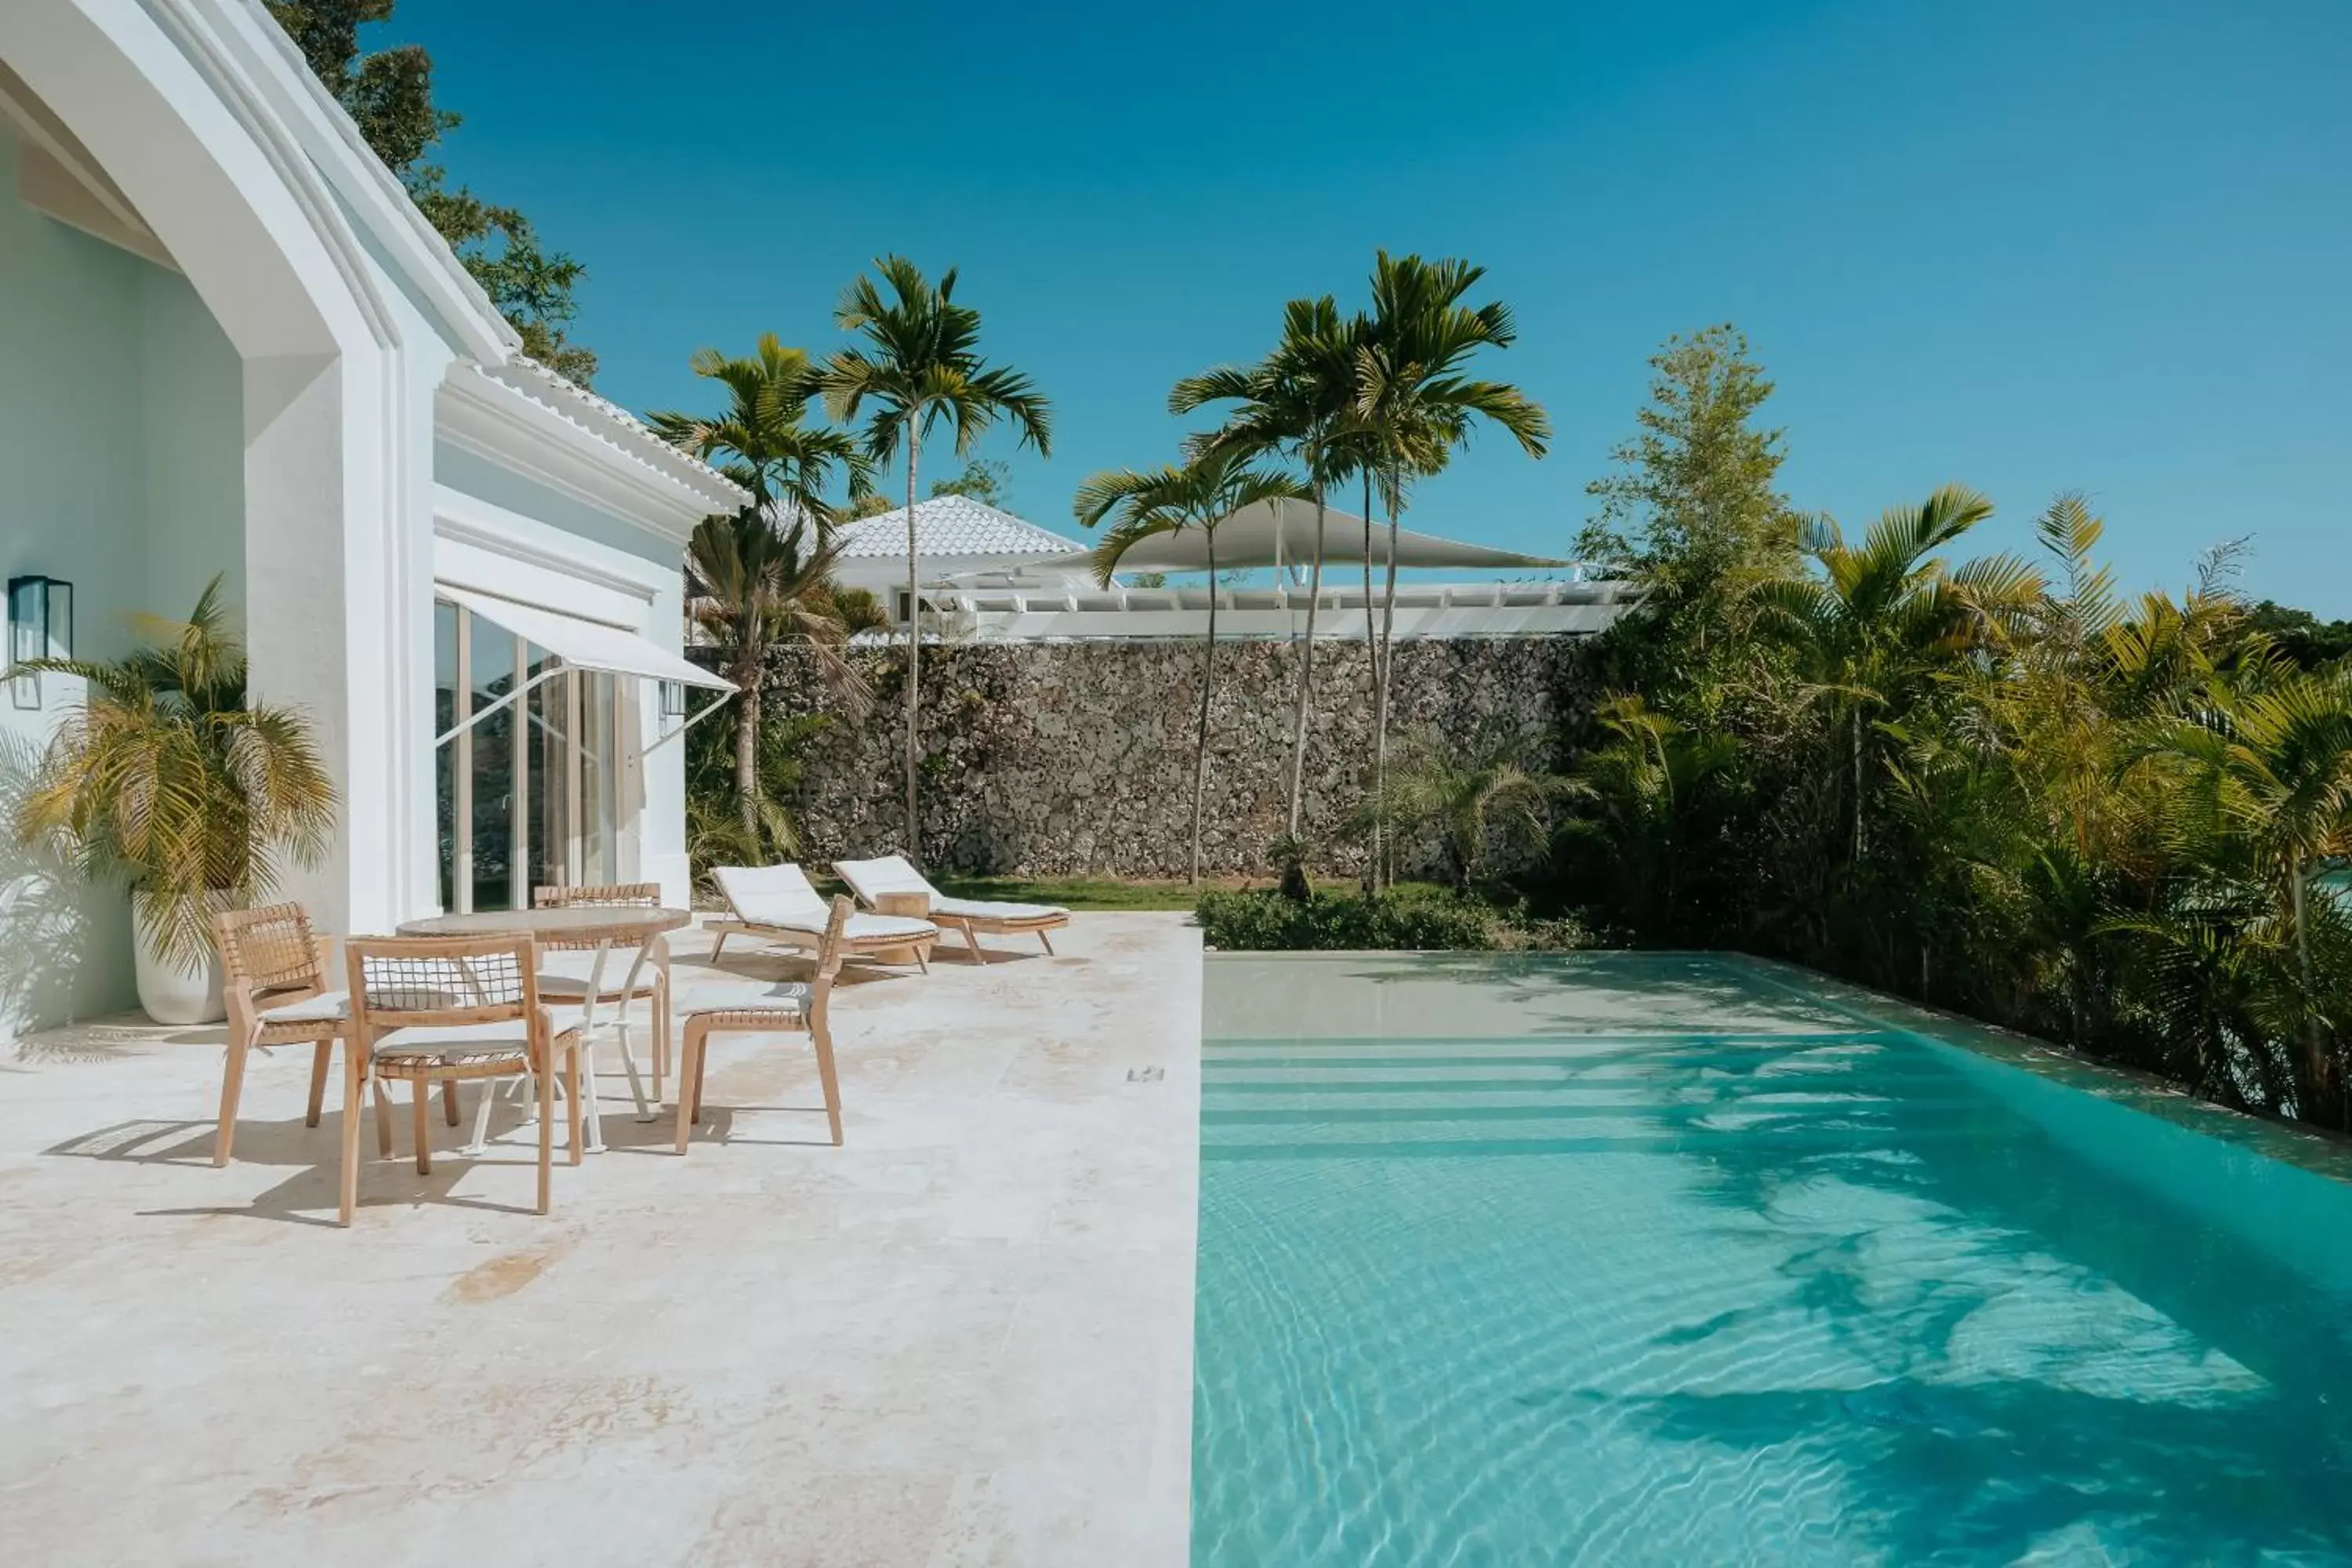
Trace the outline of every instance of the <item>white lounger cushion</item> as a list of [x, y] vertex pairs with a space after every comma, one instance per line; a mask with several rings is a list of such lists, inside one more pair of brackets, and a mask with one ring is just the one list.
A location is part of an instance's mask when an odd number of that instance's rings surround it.
[[[938, 935], [938, 928], [929, 921], [917, 918], [852, 913], [844, 926], [844, 938], [852, 942], [896, 938], [906, 940], [932, 938]], [[820, 922], [811, 929], [821, 935], [824, 922]]]
[[1058, 921], [1066, 919], [1070, 911], [1061, 907], [1028, 903], [935, 897], [929, 905], [933, 915], [952, 919], [966, 918], [978, 921]]
[[1069, 913], [1065, 908], [1037, 904], [957, 899], [941, 895], [904, 857], [894, 855], [873, 859], [836, 861], [834, 868], [865, 902], [871, 904], [886, 894], [921, 894], [927, 898], [931, 913], [951, 919], [987, 921], [1026, 921], [1063, 919]]
[[[749, 925], [822, 935], [829, 921], [830, 908], [796, 865], [786, 864], [765, 868], [715, 868], [713, 875], [737, 918]], [[853, 942], [936, 937], [938, 929], [928, 921], [907, 917], [852, 914], [845, 927], [845, 937]]]

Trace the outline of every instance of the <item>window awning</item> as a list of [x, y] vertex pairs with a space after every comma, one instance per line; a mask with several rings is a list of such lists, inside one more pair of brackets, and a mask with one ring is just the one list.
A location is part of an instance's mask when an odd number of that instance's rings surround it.
[[436, 593], [551, 653], [570, 667], [687, 684], [730, 694], [737, 689], [732, 683], [636, 633], [615, 626], [439, 584]]

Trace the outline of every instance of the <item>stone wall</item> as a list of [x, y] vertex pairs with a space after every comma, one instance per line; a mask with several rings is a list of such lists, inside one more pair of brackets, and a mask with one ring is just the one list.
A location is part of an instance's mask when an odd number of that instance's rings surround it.
[[[1043, 876], [1181, 877], [1187, 865], [1202, 654], [1199, 641], [927, 644], [922, 663], [922, 860], [971, 872]], [[771, 667], [766, 700], [771, 714], [834, 713], [836, 721], [805, 743], [806, 780], [796, 807], [809, 861], [884, 853], [902, 846], [903, 648], [873, 648], [852, 653], [876, 698], [870, 715], [854, 723], [823, 695], [805, 653], [782, 649]], [[1211, 711], [1203, 859], [1212, 875], [1260, 871], [1266, 845], [1286, 827], [1291, 714], [1300, 647], [1286, 641], [1220, 644]], [[1433, 731], [1455, 742], [1469, 742], [1489, 725], [1526, 730], [1548, 745], [1560, 717], [1589, 700], [1582, 638], [1541, 637], [1398, 642], [1391, 739]], [[1372, 706], [1365, 644], [1327, 641], [1317, 646], [1303, 829], [1327, 871], [1353, 869], [1348, 816], [1358, 805], [1370, 752]]]

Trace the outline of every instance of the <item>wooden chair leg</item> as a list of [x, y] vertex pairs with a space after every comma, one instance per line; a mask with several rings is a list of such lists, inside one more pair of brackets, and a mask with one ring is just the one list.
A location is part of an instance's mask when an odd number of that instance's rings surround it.
[[693, 1077], [693, 1121], [699, 1123], [706, 1092], [708, 1061], [709, 1053], [709, 1031], [706, 1028], [697, 1051]]
[[1049, 932], [1042, 929], [1036, 933], [1048, 955], [1054, 955], [1055, 950], [1051, 942]]
[[357, 1050], [347, 1052], [341, 1139], [339, 1207], [340, 1225], [347, 1227], [352, 1224], [355, 1208], [364, 1059]]
[[652, 1099], [656, 1105], [662, 1100], [665, 1078], [668, 1072], [673, 1023], [670, 1007], [670, 980], [667, 965], [656, 969], [654, 986]]
[[457, 1082], [454, 1079], [444, 1079], [441, 1086], [446, 1124], [454, 1128], [461, 1123]]
[[688, 1152], [691, 1129], [697, 1110], [694, 1089], [698, 1079], [701, 1054], [706, 1046], [707, 1033], [703, 1019], [690, 1020], [683, 1037], [677, 1080], [678, 1096], [677, 1115], [677, 1151], [681, 1157]]
[[574, 1165], [582, 1163], [583, 1156], [583, 1053], [590, 1047], [583, 1039], [568, 1052], [567, 1126], [569, 1163]]
[[383, 1079], [380, 1076], [375, 1079], [373, 1093], [374, 1118], [380, 1158], [390, 1158], [393, 1153], [393, 1138], [391, 1127], [392, 1107], [388, 1089]]
[[334, 1043], [333, 1039], [322, 1039], [315, 1043], [313, 1065], [307, 1110], [306, 1126], [315, 1128], [320, 1123], [327, 1079], [331, 1070]]
[[978, 963], [984, 966], [989, 963], [971, 924], [964, 921], [959, 927], [970, 954]]
[[919, 972], [927, 975], [929, 972], [929, 943], [918, 942], [913, 947], [913, 952]]
[[232, 1152], [236, 1121], [249, 1047], [241, 1040], [229, 1043], [226, 1050], [213, 1163], [216, 1167], [226, 1165]]
[[723, 953], [730, 932], [722, 931], [716, 934], [710, 955], [710, 962], [714, 966], [718, 963]]
[[412, 1091], [412, 1114], [416, 1167], [420, 1174], [429, 1174], [431, 1171], [428, 1107], [432, 1098], [433, 1084], [428, 1080], [419, 1079], [414, 1082]]
[[[535, 1075], [539, 1100], [536, 1212], [543, 1215], [551, 1211], [551, 1158], [553, 1130], [553, 1065], [551, 1061], [541, 1064], [543, 1069]], [[579, 1127], [576, 1093], [571, 1097], [572, 1108], [570, 1114], [572, 1152], [574, 1161], [578, 1159]]]
[[840, 1098], [829, 1026], [816, 1025], [812, 1026], [812, 1034], [833, 1142], [836, 1146], [843, 1144]]

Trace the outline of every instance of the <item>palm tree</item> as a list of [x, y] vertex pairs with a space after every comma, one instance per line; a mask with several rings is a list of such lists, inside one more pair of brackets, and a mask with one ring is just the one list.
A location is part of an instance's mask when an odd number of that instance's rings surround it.
[[1252, 468], [1239, 450], [1210, 447], [1196, 452], [1182, 467], [1166, 466], [1154, 471], [1108, 470], [1089, 478], [1078, 491], [1073, 508], [1079, 523], [1091, 529], [1116, 512], [1117, 520], [1093, 553], [1097, 576], [1107, 586], [1124, 553], [1146, 539], [1187, 529], [1200, 530], [1206, 544], [1210, 599], [1196, 737], [1190, 879], [1197, 883], [1201, 871], [1208, 725], [1214, 675], [1217, 598], [1215, 530], [1234, 512], [1260, 501], [1305, 499], [1307, 489], [1290, 474]]
[[[749, 358], [729, 357], [709, 347], [697, 351], [689, 363], [697, 375], [719, 383], [728, 396], [716, 416], [659, 410], [648, 419], [661, 437], [704, 460], [719, 460], [723, 471], [752, 495], [751, 504], [737, 516], [706, 519], [688, 545], [689, 615], [718, 637], [730, 679], [738, 685], [735, 782], [740, 826], [755, 839], [762, 812], [777, 810], [761, 795], [758, 774], [765, 662], [774, 646], [800, 636], [822, 620], [823, 579], [835, 558], [823, 545], [842, 513], [828, 498], [836, 467], [845, 474], [852, 501], [870, 491], [871, 464], [846, 432], [803, 423], [818, 389], [818, 372], [806, 354], [767, 332]], [[794, 532], [806, 520], [818, 532], [814, 549]], [[849, 690], [835, 671], [835, 689]]]
[[1455, 258], [1427, 263], [1415, 254], [1398, 258], [1379, 251], [1371, 283], [1372, 308], [1367, 341], [1357, 346], [1356, 415], [1374, 442], [1380, 486], [1388, 511], [1389, 533], [1375, 704], [1374, 788], [1377, 795], [1384, 780], [1396, 579], [1396, 546], [1409, 479], [1438, 471], [1467, 439], [1475, 418], [1488, 420], [1507, 431], [1532, 458], [1547, 452], [1551, 426], [1543, 409], [1510, 384], [1475, 379], [1465, 374], [1470, 360], [1481, 348], [1507, 348], [1516, 339], [1511, 310], [1499, 301], [1466, 307], [1462, 299], [1484, 276], [1484, 268]]
[[1939, 667], [1970, 647], [1994, 640], [1999, 627], [2031, 616], [2046, 599], [2039, 574], [2010, 556], [1980, 558], [1954, 570], [1931, 553], [1961, 536], [1992, 512], [1990, 500], [1962, 486], [1947, 484], [1918, 506], [1891, 508], [1868, 528], [1860, 545], [1849, 544], [1833, 521], [1816, 517], [1805, 525], [1802, 548], [1820, 568], [1819, 575], [1766, 580], [1750, 589], [1759, 628], [1790, 643], [1807, 669], [1809, 696], [1829, 700], [1832, 732], [1842, 737], [1850, 768], [1850, 864], [1859, 864], [1864, 852], [1868, 763], [1874, 744], [1869, 713], [1901, 710]]
[[1469, 892], [1490, 848], [1503, 842], [1541, 846], [1549, 822], [1549, 806], [1569, 788], [1564, 780], [1528, 769], [1517, 760], [1528, 751], [1528, 737], [1491, 731], [1465, 748], [1434, 732], [1420, 734], [1381, 795], [1369, 801], [1364, 816], [1379, 817], [1393, 837], [1422, 831], [1433, 835], [1457, 889]]
[[331, 847], [338, 794], [300, 712], [247, 701], [247, 659], [215, 577], [184, 622], [143, 616], [133, 624], [151, 645], [114, 661], [38, 660], [18, 668], [79, 676], [89, 683], [88, 700], [58, 731], [18, 806], [14, 828], [24, 843], [62, 837], [84, 877], [123, 875], [132, 887], [139, 926], [156, 953], [183, 969], [200, 963], [211, 946], [211, 919], [222, 898], [245, 905], [278, 885], [281, 853], [301, 865], [316, 864]]
[[[2310, 1085], [2313, 1093], [2331, 1093], [2315, 1007], [2308, 887], [2323, 862], [2352, 856], [2352, 676], [2336, 669], [2287, 677], [2270, 689], [2217, 694], [2189, 715], [2153, 721], [2137, 751], [2168, 751], [2201, 776], [2202, 794], [2237, 830], [2252, 857], [2253, 869], [2281, 891], [2304, 993]], [[2307, 1103], [2298, 1109], [2308, 1117], [2321, 1108]]]
[[952, 300], [958, 273], [950, 268], [934, 288], [910, 260], [889, 255], [875, 263], [889, 299], [873, 279], [862, 276], [847, 289], [835, 314], [841, 329], [863, 334], [865, 347], [841, 350], [828, 360], [819, 379], [827, 407], [836, 420], [853, 422], [866, 404], [874, 405], [863, 441], [867, 457], [877, 463], [904, 453], [908, 579], [905, 749], [906, 851], [919, 858], [919, 596], [916, 518], [918, 465], [921, 445], [943, 419], [952, 425], [957, 455], [967, 456], [982, 433], [1003, 417], [1017, 426], [1021, 443], [1050, 456], [1051, 409], [1026, 376], [1008, 367], [991, 367], [979, 356], [980, 311]]
[[1568, 792], [1588, 805], [1589, 814], [1571, 821], [1565, 830], [1570, 837], [1599, 841], [1625, 907], [1639, 913], [1635, 930], [1648, 940], [1674, 940], [1686, 872], [1696, 865], [1707, 847], [1699, 841], [1709, 824], [1705, 809], [1738, 763], [1738, 745], [1727, 736], [1692, 730], [1650, 706], [1638, 695], [1620, 695], [1602, 703], [1595, 714], [1605, 737], [1577, 758]]
[[718, 382], [727, 390], [726, 405], [714, 416], [664, 410], [648, 416], [652, 426], [666, 441], [707, 461], [718, 459], [728, 475], [753, 495], [753, 509], [786, 527], [796, 518], [808, 518], [825, 535], [843, 515], [828, 498], [836, 468], [845, 472], [853, 503], [870, 492], [871, 465], [851, 437], [836, 429], [803, 424], [808, 405], [818, 393], [818, 372], [802, 349], [784, 347], [773, 333], [761, 335], [751, 358], [730, 358], [709, 347], [697, 351], [689, 363], [695, 374]]
[[788, 837], [759, 784], [759, 758], [764, 676], [772, 649], [794, 642], [814, 651], [820, 678], [853, 714], [862, 716], [870, 703], [863, 682], [842, 656], [842, 647], [856, 628], [856, 606], [841, 602], [830, 576], [840, 546], [831, 540], [812, 540], [813, 520], [796, 519], [782, 530], [755, 508], [738, 514], [707, 518], [695, 531], [688, 549], [688, 614], [714, 638], [728, 678], [739, 688], [734, 773], [739, 820], [747, 839], [756, 843], [764, 821], [777, 843]]
[[1343, 323], [1331, 296], [1293, 300], [1286, 307], [1283, 334], [1275, 351], [1256, 366], [1214, 370], [1179, 381], [1169, 398], [1170, 412], [1181, 416], [1215, 401], [1237, 405], [1221, 427], [1202, 439], [1202, 449], [1231, 450], [1250, 461], [1276, 453], [1295, 462], [1303, 473], [1317, 514], [1305, 639], [1295, 698], [1287, 809], [1287, 837], [1300, 835], [1308, 714], [1311, 701], [1319, 588], [1324, 565], [1328, 489], [1361, 468], [1360, 435], [1353, 425], [1355, 357], [1363, 335], [1361, 318]]

